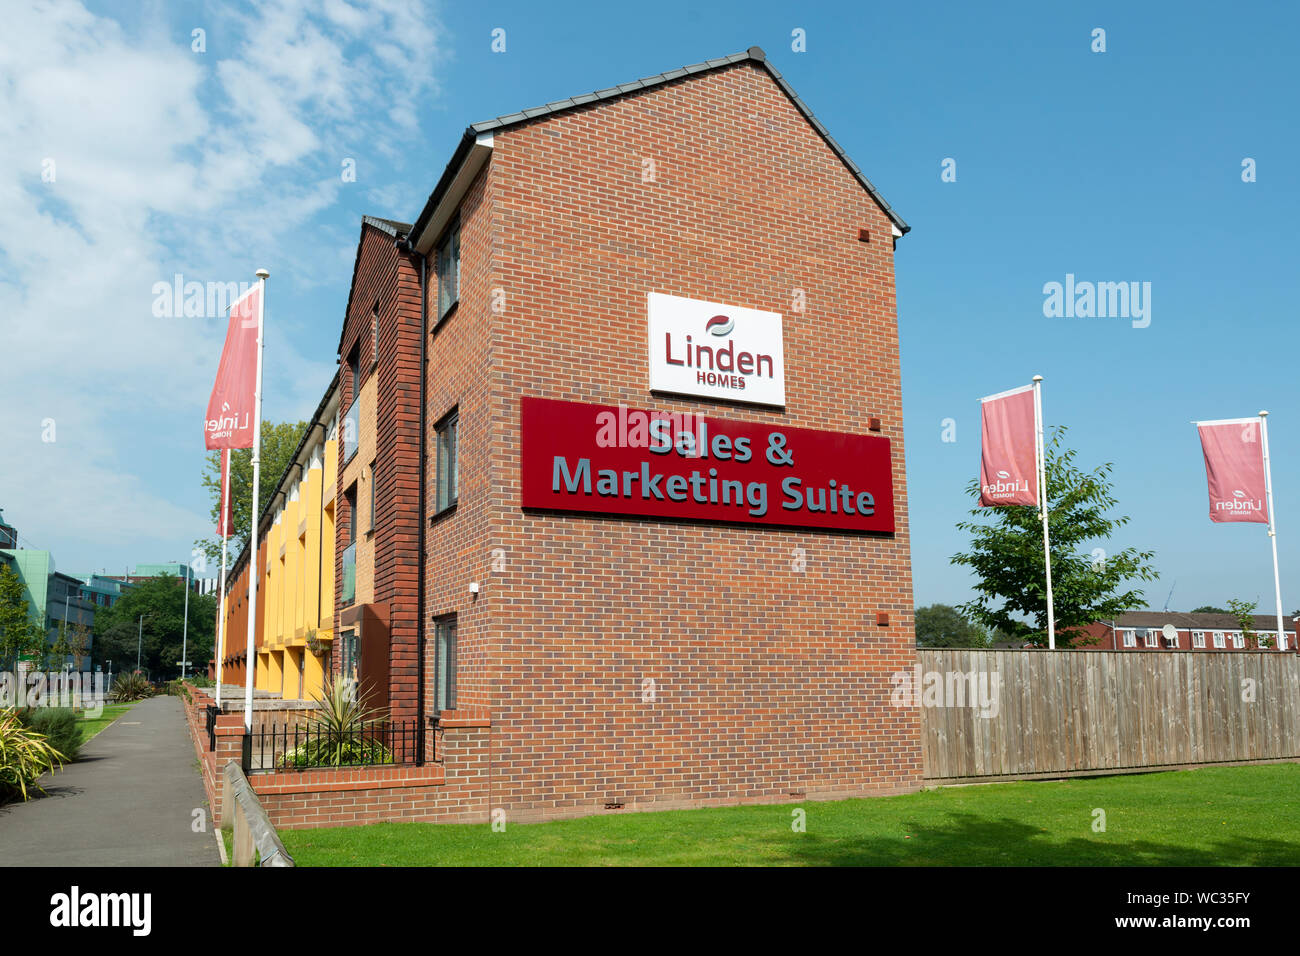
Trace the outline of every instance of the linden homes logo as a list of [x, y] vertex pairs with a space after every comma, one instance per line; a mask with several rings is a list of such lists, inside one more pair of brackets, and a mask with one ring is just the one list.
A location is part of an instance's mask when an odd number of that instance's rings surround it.
[[1245, 491], [1238, 489], [1232, 492], [1233, 498], [1217, 500], [1214, 504], [1215, 511], [1221, 511], [1247, 513], [1263, 512], [1263, 500], [1258, 498], [1250, 498]]
[[1009, 497], [1029, 491], [1027, 479], [1015, 479], [1007, 470], [997, 470], [996, 475], [996, 480], [981, 487], [985, 497], [993, 499]]
[[232, 437], [236, 432], [248, 429], [250, 424], [250, 415], [246, 410], [242, 415], [230, 413], [229, 403], [223, 402], [221, 414], [218, 418], [206, 420], [205, 427], [208, 433], [215, 439], [226, 439]]
[[725, 315], [715, 315], [706, 322], [706, 331], [715, 336], [725, 336], [729, 334], [733, 331], [735, 323], [733, 319]]
[[738, 306], [727, 306], [659, 293], [648, 294], [648, 353], [651, 391], [695, 395], [748, 403], [783, 406], [785, 402], [782, 315]]

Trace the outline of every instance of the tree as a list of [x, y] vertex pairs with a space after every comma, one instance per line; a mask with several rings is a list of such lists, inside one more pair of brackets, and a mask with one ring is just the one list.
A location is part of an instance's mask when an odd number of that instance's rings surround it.
[[915, 612], [915, 631], [918, 646], [943, 648], [954, 647], [985, 648], [990, 645], [990, 637], [987, 631], [973, 623], [952, 606], [941, 604], [934, 604], [929, 606], [917, 608]]
[[[260, 513], [277, 489], [279, 480], [288, 466], [308, 426], [306, 421], [277, 423], [263, 421], [261, 428], [260, 466], [258, 508]], [[229, 543], [230, 557], [238, 555], [247, 539], [251, 525], [251, 500], [252, 478], [251, 449], [231, 450], [231, 485], [230, 489], [232, 533]], [[200, 481], [212, 500], [210, 512], [213, 532], [210, 538], [198, 540], [195, 544], [211, 562], [220, 562], [221, 540], [216, 531], [220, 516], [222, 450], [212, 450], [206, 457]]]
[[64, 620], [56, 638], [49, 648], [47, 655], [49, 668], [61, 670], [65, 665], [68, 657], [72, 657], [74, 667], [85, 654], [90, 630], [88, 626], [79, 622], [71, 622]]
[[[1057, 645], [1067, 647], [1095, 642], [1082, 628], [1099, 620], [1111, 619], [1130, 609], [1143, 606], [1143, 591], [1127, 587], [1129, 581], [1152, 581], [1159, 576], [1148, 564], [1153, 554], [1129, 548], [1108, 556], [1099, 549], [1080, 554], [1089, 542], [1106, 541], [1130, 520], [1127, 516], [1111, 517], [1108, 513], [1118, 502], [1112, 495], [1111, 462], [1086, 473], [1075, 465], [1076, 452], [1064, 445], [1066, 427], [1053, 428], [1045, 463]], [[952, 556], [951, 563], [970, 567], [978, 577], [977, 597], [957, 608], [978, 625], [1041, 645], [1047, 645], [1047, 611], [1041, 515], [1035, 507], [1010, 506], [991, 509], [976, 507], [971, 517], [991, 519], [991, 523], [961, 522], [956, 527], [973, 535], [969, 551]], [[978, 502], [979, 481], [973, 479], [967, 490]]]
[[1243, 636], [1246, 647], [1251, 648], [1265, 648], [1271, 646], [1269, 639], [1264, 637], [1259, 637], [1254, 628], [1254, 613], [1259, 602], [1249, 602], [1238, 599], [1228, 599], [1229, 613], [1233, 615]]
[[21, 578], [11, 567], [6, 564], [0, 566], [0, 669], [14, 670], [21, 656], [43, 654], [46, 638], [43, 622], [36, 621], [24, 596], [25, 586]]
[[[110, 659], [117, 664], [116, 671], [125, 672], [134, 668], [137, 652], [138, 621], [143, 614], [141, 669], [155, 679], [179, 674], [184, 634], [185, 594], [182, 578], [164, 575], [141, 582], [126, 590], [112, 607], [99, 610], [95, 617], [93, 653], [97, 664]], [[216, 611], [215, 595], [197, 595], [191, 592], [189, 598], [187, 655], [200, 669], [212, 656]]]
[[1219, 613], [1223, 614], [1230, 613], [1227, 609], [1215, 606], [1205, 605], [1193, 609], [1190, 613]]

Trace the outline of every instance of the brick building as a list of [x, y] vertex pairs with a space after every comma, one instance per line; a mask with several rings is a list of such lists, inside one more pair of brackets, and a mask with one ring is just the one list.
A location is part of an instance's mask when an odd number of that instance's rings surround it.
[[[915, 664], [893, 250], [907, 228], [756, 47], [747, 52], [470, 126], [414, 224], [365, 218], [339, 348], [338, 411], [342, 444], [333, 496], [336, 542], [333, 674], [356, 678], [395, 719], [418, 721], [442, 796], [417, 799], [410, 790], [369, 797], [368, 814], [401, 804], [407, 819], [481, 819], [494, 809], [517, 821], [595, 812], [885, 793], [916, 789], [921, 778], [919, 713], [890, 706], [892, 676]], [[362, 820], [335, 798], [317, 818]]]
[[[1142, 611], [1123, 614], [1114, 620], [1095, 623], [1084, 629], [1099, 642], [1088, 647], [1115, 650], [1198, 650], [1215, 651], [1257, 649], [1257, 643], [1244, 633], [1236, 616], [1228, 613], [1195, 613]], [[1281, 644], [1277, 642], [1277, 615], [1252, 615], [1252, 625], [1255, 636], [1268, 638], [1268, 646], [1285, 650], [1297, 648], [1295, 622], [1291, 616], [1283, 616], [1284, 635]], [[1166, 626], [1173, 628], [1170, 636], [1163, 633]]]

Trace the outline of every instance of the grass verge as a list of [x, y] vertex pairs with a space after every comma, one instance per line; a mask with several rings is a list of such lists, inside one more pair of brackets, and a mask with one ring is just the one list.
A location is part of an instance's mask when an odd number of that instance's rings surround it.
[[[497, 833], [487, 823], [468, 825], [397, 823], [345, 828], [281, 831], [281, 839], [299, 866], [523, 866], [944, 865], [1251, 866], [1300, 864], [1300, 764], [1277, 764], [1110, 777], [953, 787], [885, 798], [597, 816], [532, 825], [510, 824]], [[806, 832], [793, 829], [803, 810]]]

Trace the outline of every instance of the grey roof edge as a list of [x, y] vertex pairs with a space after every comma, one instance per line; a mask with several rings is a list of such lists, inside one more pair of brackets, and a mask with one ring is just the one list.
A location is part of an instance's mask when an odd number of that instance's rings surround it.
[[696, 74], [724, 68], [743, 62], [754, 62], [764, 69], [818, 134], [872, 197], [901, 234], [907, 234], [911, 228], [884, 198], [769, 60], [760, 46], [752, 46], [745, 51], [701, 62], [615, 86], [471, 124], [465, 131], [462, 140], [410, 233], [417, 240], [438, 201], [449, 187], [467, 147], [478, 135], [506, 129], [540, 118], [582, 106], [622, 97]]
[[403, 237], [408, 234], [412, 228], [410, 224], [375, 216], [362, 215], [362, 223], [371, 225], [395, 238]]

